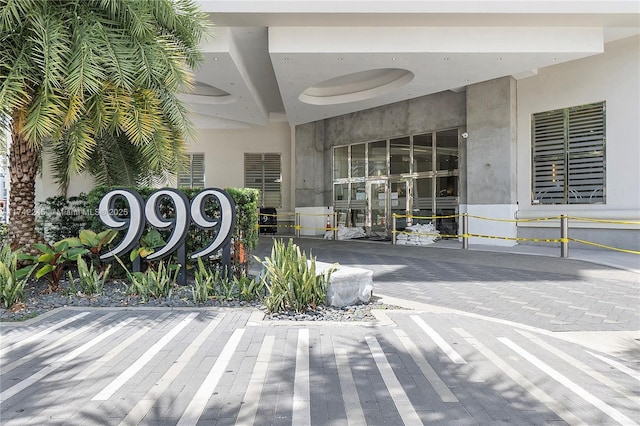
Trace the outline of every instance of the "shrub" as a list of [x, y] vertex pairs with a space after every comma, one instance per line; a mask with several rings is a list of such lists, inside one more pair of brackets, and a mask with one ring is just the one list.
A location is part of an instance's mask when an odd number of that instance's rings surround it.
[[82, 229], [86, 228], [90, 217], [88, 213], [87, 204], [88, 200], [86, 194], [80, 194], [80, 195], [68, 198], [63, 196], [48, 197], [45, 201], [38, 203], [39, 206], [37, 220], [37, 227], [39, 232], [44, 238], [49, 243], [71, 237], [76, 237]]
[[208, 268], [201, 259], [198, 259], [198, 267], [194, 272], [194, 284], [191, 288], [194, 303], [204, 303], [210, 298], [222, 300], [229, 300], [240, 299], [246, 301], [258, 300], [262, 298], [262, 286], [261, 282], [245, 276], [239, 277], [224, 277], [218, 268], [214, 267], [213, 269]]
[[130, 295], [138, 295], [143, 302], [151, 298], [162, 298], [171, 296], [173, 290], [176, 286], [177, 276], [180, 269], [180, 265], [167, 265], [163, 262], [159, 262], [155, 268], [150, 266], [145, 272], [130, 272], [125, 266], [120, 259], [115, 257], [125, 271], [130, 284], [126, 292]]
[[[79, 291], [83, 294], [88, 295], [102, 295], [104, 286], [108, 278], [111, 265], [108, 265], [104, 271], [97, 271], [92, 263], [87, 264], [82, 257], [77, 257], [77, 270], [78, 278], [74, 280], [72, 273], [68, 271], [70, 286], [70, 290], [73, 292]], [[76, 288], [75, 282], [78, 282], [80, 289]]]
[[310, 255], [308, 259], [306, 254], [290, 239], [286, 246], [282, 240], [275, 240], [270, 256], [263, 260], [256, 258], [264, 267], [264, 273], [261, 280], [267, 291], [267, 295], [264, 300], [265, 307], [271, 312], [281, 312], [293, 309], [297, 312], [303, 312], [309, 309], [313, 309], [326, 302], [326, 292], [331, 273], [336, 269], [332, 268], [323, 274], [316, 274], [315, 258]]
[[64, 272], [64, 268], [72, 261], [76, 261], [81, 256], [89, 252], [86, 248], [82, 247], [82, 244], [79, 238], [67, 238], [56, 242], [51, 246], [44, 244], [35, 244], [32, 246], [42, 253], [39, 255], [23, 255], [19, 256], [21, 260], [33, 261], [37, 268], [35, 278], [38, 279], [45, 277], [49, 284], [49, 292], [60, 291], [60, 281]]
[[18, 259], [20, 255], [20, 251], [12, 251], [8, 244], [0, 248], [0, 302], [5, 308], [9, 308], [19, 302], [23, 301], [24, 295], [24, 287], [30, 276], [35, 266], [18, 269]]

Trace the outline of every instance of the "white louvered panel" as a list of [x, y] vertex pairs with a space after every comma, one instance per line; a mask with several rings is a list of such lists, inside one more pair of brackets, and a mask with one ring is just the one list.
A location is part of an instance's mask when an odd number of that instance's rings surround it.
[[191, 186], [194, 188], [204, 188], [205, 184], [205, 159], [203, 153], [193, 153], [191, 156], [191, 171], [192, 181]]
[[539, 203], [548, 204], [564, 203], [565, 155], [565, 123], [563, 110], [539, 114], [534, 115], [533, 136], [533, 199]]
[[569, 110], [568, 119], [568, 145], [569, 169], [568, 173], [569, 179], [569, 203], [604, 203], [605, 162], [604, 153], [605, 129], [604, 103], [579, 107]]
[[262, 154], [257, 154], [245, 153], [245, 162], [244, 166], [245, 174], [245, 187], [257, 189], [262, 191]]
[[281, 207], [281, 155], [278, 153], [274, 154], [268, 153], [245, 153], [245, 187], [252, 188], [260, 190], [261, 196], [260, 205], [264, 207]]
[[280, 207], [281, 203], [281, 154], [264, 154], [264, 205], [267, 207]]
[[184, 169], [180, 170], [178, 174], [178, 180], [177, 178], [178, 187], [203, 188], [205, 181], [205, 170], [204, 153], [189, 153], [187, 156], [187, 162], [185, 165]]

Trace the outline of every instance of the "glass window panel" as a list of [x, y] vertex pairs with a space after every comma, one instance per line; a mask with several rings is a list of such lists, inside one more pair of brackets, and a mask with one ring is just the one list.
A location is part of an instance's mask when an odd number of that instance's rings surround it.
[[436, 158], [437, 170], [458, 170], [458, 132], [457, 128], [452, 130], [442, 131], [436, 133], [436, 152], [437, 156]]
[[410, 172], [411, 159], [410, 158], [410, 137], [403, 137], [390, 140], [390, 175], [396, 175]]
[[352, 183], [351, 188], [351, 204], [353, 205], [358, 204], [362, 204], [366, 203], [366, 182], [355, 182], [357, 183]]
[[346, 202], [348, 201], [349, 191], [349, 185], [348, 183], [345, 183], [341, 184], [334, 184], [334, 200], [337, 201], [342, 201]]
[[368, 159], [369, 171], [369, 176], [383, 176], [387, 174], [386, 141], [377, 141], [369, 143]]
[[365, 168], [366, 164], [365, 158], [366, 150], [366, 144], [357, 144], [351, 146], [351, 177], [366, 177], [366, 172]]
[[414, 205], [414, 209], [432, 209], [433, 189], [432, 190], [433, 178], [420, 178], [414, 180], [414, 189], [413, 193], [414, 199], [413, 201]]
[[348, 146], [334, 148], [334, 179], [348, 178]]
[[458, 176], [444, 176], [437, 178], [437, 191], [438, 197], [458, 197]]
[[422, 135], [415, 135], [413, 138], [413, 150], [414, 172], [429, 172], [433, 171], [432, 146], [432, 134], [424, 134]]

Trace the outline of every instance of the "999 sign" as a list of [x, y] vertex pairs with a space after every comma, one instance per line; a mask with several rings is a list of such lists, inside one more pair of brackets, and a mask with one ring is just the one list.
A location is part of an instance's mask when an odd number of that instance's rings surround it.
[[[166, 245], [148, 256], [146, 260], [154, 260], [161, 259], [184, 246], [185, 241], [191, 222], [202, 229], [211, 230], [217, 230], [216, 236], [209, 245], [198, 250], [190, 255], [191, 259], [207, 256], [218, 251], [229, 244], [235, 225], [235, 203], [229, 194], [223, 190], [215, 188], [204, 189], [190, 202], [184, 193], [172, 188], [164, 188], [153, 192], [145, 202], [138, 192], [128, 189], [115, 189], [104, 195], [99, 204], [99, 216], [102, 222], [108, 227], [115, 230], [127, 230], [125, 235], [116, 247], [99, 257], [106, 261], [131, 250], [137, 246], [145, 228], [145, 221], [151, 226], [160, 230], [173, 229]], [[209, 216], [205, 211], [205, 202], [211, 198], [217, 199], [219, 207], [219, 217], [214, 218]], [[160, 212], [160, 201], [164, 198], [168, 198], [172, 202], [174, 213], [171, 218], [165, 218]], [[129, 216], [124, 218], [114, 215], [115, 204], [118, 199], [124, 199], [128, 205]], [[183, 271], [186, 265], [182, 264]]]

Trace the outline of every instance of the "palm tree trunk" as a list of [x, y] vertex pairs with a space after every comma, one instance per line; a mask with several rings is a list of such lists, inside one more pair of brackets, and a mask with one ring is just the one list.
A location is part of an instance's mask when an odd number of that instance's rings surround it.
[[9, 214], [9, 236], [12, 249], [20, 248], [25, 252], [33, 252], [32, 245], [42, 240], [36, 232], [35, 221], [35, 184], [38, 166], [39, 149], [33, 146], [20, 136], [15, 121], [12, 127], [12, 139], [9, 157], [10, 179]]

